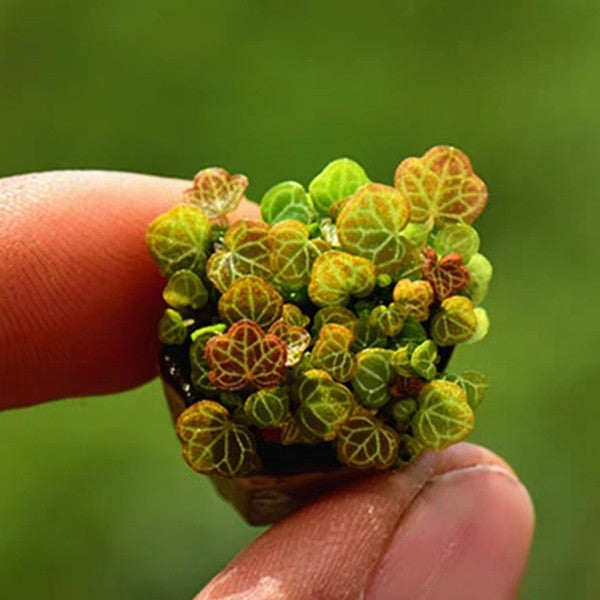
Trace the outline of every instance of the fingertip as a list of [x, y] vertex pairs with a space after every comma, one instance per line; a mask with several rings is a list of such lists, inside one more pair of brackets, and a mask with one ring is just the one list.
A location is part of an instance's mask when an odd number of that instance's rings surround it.
[[[510, 488], [507, 499], [514, 503], [514, 519], [509, 522], [506, 538], [498, 548], [519, 542], [512, 564], [507, 558], [507, 568], [513, 568], [511, 581], [515, 586], [525, 562], [530, 535], [531, 505], [527, 497], [512, 497], [516, 479], [512, 471], [506, 469], [504, 461], [488, 450], [472, 444], [459, 444], [442, 452], [428, 452], [408, 468], [371, 476], [327, 494], [272, 528], [244, 551], [198, 595], [197, 600], [213, 600], [230, 597], [275, 598], [320, 598], [329, 599], [363, 597], [368, 587], [370, 593], [398, 592], [397, 586], [404, 580], [415, 589], [419, 582], [426, 588], [437, 555], [452, 547], [452, 543], [435, 544], [437, 533], [435, 525], [421, 527], [419, 535], [430, 541], [427, 552], [419, 552], [418, 539], [403, 547], [406, 553], [401, 562], [389, 553], [397, 536], [403, 539], [414, 523], [412, 514], [422, 515], [422, 503], [433, 507], [435, 516], [446, 513], [452, 524], [458, 520], [464, 524], [477, 515], [457, 512], [455, 519], [447, 502], [455, 504], [455, 498], [449, 497], [433, 504], [423, 499], [433, 485], [447, 473], [450, 481], [459, 472], [484, 473], [482, 482], [476, 477], [470, 507], [489, 504], [481, 510], [488, 520], [475, 521], [482, 536], [493, 535], [497, 520], [502, 518], [504, 507], [501, 501], [487, 502], [507, 484]], [[375, 573], [393, 582], [392, 586], [376, 588]], [[394, 598], [430, 596], [396, 594], [388, 597]], [[418, 578], [410, 579], [413, 570], [419, 574]], [[420, 561], [417, 566], [411, 562], [413, 556]], [[488, 468], [494, 475], [488, 480]], [[521, 537], [516, 537], [516, 530], [521, 530]], [[494, 477], [500, 477], [499, 488]]]
[[[161, 296], [164, 281], [147, 253], [145, 234], [150, 222], [180, 200], [182, 191], [191, 184], [184, 180], [109, 171], [55, 171], [0, 179], [0, 246], [8, 257], [0, 266], [0, 408], [22, 406], [60, 397], [108, 393], [135, 386], [155, 376], [158, 347], [156, 324], [164, 307]], [[257, 216], [258, 208], [245, 200], [236, 211], [236, 218]]]
[[[106, 171], [54, 171], [0, 179], [0, 246], [8, 257], [0, 265], [0, 408], [23, 406], [54, 398], [107, 393], [133, 387], [155, 376], [158, 348], [156, 325], [164, 307], [160, 294], [165, 282], [147, 253], [145, 234], [152, 220], [178, 202], [190, 182], [179, 179]], [[244, 199], [229, 217], [232, 222], [240, 218], [259, 219], [259, 207]]]
[[466, 600], [471, 599], [508, 600], [516, 596], [527, 558], [533, 532], [533, 505], [525, 488], [510, 472], [499, 466], [478, 465], [447, 472], [430, 480], [405, 514], [387, 549], [376, 568], [366, 594], [367, 600], [394, 600], [398, 598], [421, 598], [447, 600]]

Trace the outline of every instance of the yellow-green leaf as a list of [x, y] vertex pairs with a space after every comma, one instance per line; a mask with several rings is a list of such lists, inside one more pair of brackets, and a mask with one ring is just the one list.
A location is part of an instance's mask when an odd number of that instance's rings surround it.
[[426, 447], [436, 450], [440, 450], [467, 437], [472, 430], [474, 417], [473, 412], [467, 401], [466, 392], [458, 385], [446, 380], [435, 380], [424, 386], [421, 391], [418, 398], [419, 408], [412, 420], [412, 431], [416, 440]]
[[418, 375], [427, 380], [433, 379], [437, 373], [436, 363], [438, 359], [438, 354], [436, 344], [431, 340], [426, 340], [416, 347], [413, 351], [410, 358], [410, 366]]
[[316, 216], [315, 211], [311, 197], [304, 189], [302, 185], [294, 181], [287, 181], [278, 184], [269, 189], [263, 197], [260, 203], [261, 211], [261, 215], [264, 221], [270, 224], [275, 224], [285, 220], [292, 219], [307, 224], [311, 222]]
[[350, 349], [354, 339], [352, 332], [344, 326], [332, 323], [323, 326], [319, 332], [319, 336], [312, 350], [312, 363], [315, 368], [324, 370], [336, 380], [342, 382], [349, 381], [352, 377], [354, 373], [356, 364], [355, 358]]
[[167, 212], [157, 217], [150, 225], [146, 235], [146, 239], [150, 254], [164, 276], [169, 277], [179, 270], [188, 269], [196, 273], [202, 273], [204, 269], [210, 236], [211, 226], [209, 219], [205, 216], [201, 210], [193, 206], [181, 204], [177, 205]]
[[351, 392], [343, 385], [334, 381], [325, 371], [315, 369], [304, 372], [297, 387], [297, 394], [300, 403], [296, 412], [296, 419], [300, 428], [308, 434], [326, 441], [332, 440], [336, 435], [338, 430], [351, 414], [354, 404]]
[[158, 337], [163, 344], [172, 345], [179, 345], [184, 343], [187, 337], [188, 330], [187, 327], [189, 323], [184, 320], [180, 313], [173, 309], [166, 309], [159, 323], [158, 332]]
[[457, 384], [465, 391], [467, 398], [467, 402], [474, 411], [483, 401], [487, 393], [488, 385], [486, 376], [476, 371], [464, 371], [460, 375], [448, 374], [444, 375], [443, 379]]
[[465, 341], [472, 337], [476, 330], [477, 324], [477, 317], [474, 311], [473, 304], [469, 298], [462, 296], [452, 296], [442, 302], [440, 308], [433, 317], [431, 325], [431, 335], [433, 340], [437, 345], [442, 347], [455, 345]]
[[365, 407], [371, 409], [379, 408], [386, 404], [390, 398], [389, 385], [395, 375], [391, 365], [391, 358], [393, 351], [381, 348], [369, 348], [361, 351], [356, 357], [356, 370], [351, 383], [355, 398]]
[[220, 299], [218, 305], [219, 314], [224, 321], [229, 324], [245, 319], [255, 322], [262, 327], [266, 327], [275, 321], [281, 314], [283, 303], [283, 299], [280, 294], [267, 283], [259, 278], [251, 275], [241, 277], [234, 282]]
[[393, 292], [393, 299], [401, 313], [407, 317], [411, 317], [417, 321], [422, 322], [428, 320], [429, 316], [429, 308], [434, 299], [434, 294], [433, 289], [429, 282], [422, 280], [413, 281], [409, 279], [402, 279], [396, 283]]
[[368, 177], [362, 167], [357, 163], [347, 158], [340, 158], [329, 163], [309, 184], [309, 192], [317, 209], [322, 216], [329, 216], [329, 208], [337, 201], [351, 195], [361, 186], [370, 182]]
[[375, 266], [367, 259], [338, 251], [332, 250], [320, 255], [313, 264], [308, 291], [310, 299], [318, 306], [346, 305], [352, 296], [360, 298], [369, 295], [372, 291], [376, 282]]
[[174, 273], [170, 278], [163, 291], [163, 298], [167, 304], [176, 309], [182, 309], [187, 308], [200, 309], [204, 307], [208, 300], [208, 292], [200, 278], [194, 272], [187, 269], [183, 269]]
[[289, 411], [289, 401], [287, 393], [283, 388], [264, 388], [248, 396], [244, 404], [244, 412], [250, 423], [261, 428], [271, 428], [280, 426], [287, 416]]
[[372, 261], [378, 272], [394, 276], [400, 273], [408, 254], [408, 245], [401, 233], [408, 221], [409, 215], [408, 203], [400, 192], [394, 188], [380, 184], [367, 184], [358, 189], [341, 211], [336, 222], [337, 233], [343, 249], [352, 254], [364, 257]]
[[271, 256], [271, 270], [275, 275], [278, 284], [288, 289], [297, 289], [308, 284], [310, 280], [312, 264], [317, 257], [330, 248], [321, 240], [317, 243], [309, 238], [309, 230], [305, 224], [294, 220], [285, 220], [274, 225], [270, 232]]
[[391, 467], [398, 457], [399, 439], [398, 433], [375, 417], [369, 414], [355, 414], [348, 419], [340, 429], [336, 441], [337, 458], [344, 464], [360, 469], [385, 469]]
[[219, 403], [207, 399], [194, 404], [181, 413], [177, 421], [176, 430], [183, 445], [182, 452], [185, 460], [192, 469], [200, 473], [214, 473], [227, 477], [243, 476], [258, 471], [260, 467], [260, 460], [257, 453], [254, 437], [247, 427], [230, 420], [228, 410]]
[[466, 289], [466, 292], [472, 300], [475, 306], [479, 304], [485, 299], [493, 273], [493, 268], [490, 262], [484, 255], [477, 253], [471, 258], [467, 264], [467, 268], [470, 275], [470, 279]]

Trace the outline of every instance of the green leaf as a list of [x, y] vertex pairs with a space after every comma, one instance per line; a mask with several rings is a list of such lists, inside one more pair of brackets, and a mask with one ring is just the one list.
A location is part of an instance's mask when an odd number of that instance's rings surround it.
[[416, 320], [414, 318], [408, 317], [400, 334], [396, 339], [398, 346], [403, 346], [413, 342], [418, 344], [428, 339], [427, 333], [422, 325]]
[[361, 186], [370, 182], [368, 177], [362, 167], [357, 163], [347, 158], [340, 158], [328, 164], [309, 184], [309, 192], [318, 211], [322, 216], [329, 216], [329, 208], [337, 201], [351, 195]]
[[436, 344], [431, 340], [426, 340], [416, 347], [412, 353], [410, 359], [410, 367], [420, 376], [427, 380], [433, 379], [437, 373], [437, 369], [435, 364], [438, 358], [438, 354]]
[[190, 368], [190, 379], [195, 388], [208, 397], [213, 397], [217, 395], [218, 391], [210, 382], [208, 374], [210, 369], [205, 357], [205, 350], [207, 341], [225, 330], [225, 325], [220, 324], [213, 326], [208, 326], [194, 331], [191, 335], [192, 342], [190, 346], [189, 354]]
[[287, 220], [276, 224], [271, 229], [270, 236], [271, 258], [271, 269], [275, 275], [277, 284], [281, 287], [291, 290], [302, 288], [310, 282], [312, 264], [318, 256], [330, 249], [327, 243], [319, 239], [309, 239], [309, 229], [305, 224], [294, 220]]
[[150, 254], [164, 276], [169, 277], [181, 269], [188, 269], [196, 273], [202, 273], [204, 269], [211, 230], [211, 225], [209, 220], [200, 209], [193, 206], [180, 204], [155, 219], [150, 225], [146, 235], [146, 239]]
[[269, 189], [263, 197], [260, 203], [261, 211], [261, 215], [264, 221], [270, 224], [274, 224], [291, 219], [307, 224], [311, 223], [316, 216], [312, 200], [302, 185], [294, 181], [287, 181], [278, 184]]
[[300, 428], [311, 436], [317, 437], [325, 441], [331, 441], [336, 435], [338, 430], [351, 414], [354, 403], [352, 395], [347, 387], [334, 381], [325, 371], [314, 369], [304, 373], [297, 387], [297, 393], [300, 403], [295, 415]]
[[399, 447], [399, 436], [392, 428], [384, 424], [378, 419], [369, 414], [355, 414], [346, 421], [339, 431], [336, 441], [337, 456], [342, 463], [358, 469], [385, 469], [391, 467], [397, 459]]
[[387, 274], [393, 277], [400, 273], [408, 254], [408, 245], [401, 233], [408, 221], [409, 215], [408, 203], [400, 192], [392, 187], [379, 184], [367, 184], [358, 189], [341, 211], [336, 221], [337, 233], [343, 249], [352, 254], [364, 257], [372, 261], [379, 273]]
[[244, 412], [249, 422], [254, 425], [261, 428], [266, 428], [279, 427], [287, 416], [289, 411], [289, 401], [288, 396], [284, 389], [280, 388], [264, 388], [248, 396], [244, 404]]
[[286, 446], [296, 444], [315, 444], [322, 443], [322, 439], [317, 436], [313, 435], [308, 432], [301, 426], [296, 418], [292, 416], [288, 416], [288, 418], [282, 423], [280, 431], [280, 440], [282, 445]]
[[194, 404], [181, 413], [176, 423], [176, 431], [183, 445], [182, 452], [185, 460], [192, 469], [200, 473], [213, 473], [228, 477], [244, 476], [260, 470], [260, 460], [256, 451], [255, 439], [247, 427], [230, 420], [228, 409], [217, 402], [209, 400], [203, 400]]
[[201, 338], [205, 340], [209, 339], [211, 336], [223, 333], [226, 331], [227, 327], [224, 323], [219, 323], [217, 324], [203, 327], [195, 330], [190, 334], [190, 338], [193, 343], [198, 339]]
[[402, 236], [413, 249], [422, 250], [427, 244], [432, 227], [430, 223], [417, 223], [409, 222], [404, 228], [402, 232]]
[[312, 363], [315, 368], [324, 370], [335, 379], [341, 382], [349, 381], [353, 376], [356, 366], [356, 360], [350, 349], [354, 339], [352, 332], [344, 326], [333, 323], [325, 324], [320, 330], [318, 338], [312, 350]]
[[440, 308], [433, 317], [430, 331], [432, 339], [437, 345], [442, 347], [451, 346], [467, 340], [472, 337], [476, 330], [477, 324], [477, 317], [474, 311], [473, 303], [467, 297], [461, 296], [453, 296], [444, 300], [441, 304]]
[[434, 248], [441, 257], [455, 252], [460, 254], [463, 263], [467, 264], [472, 257], [478, 252], [480, 244], [480, 239], [478, 233], [474, 228], [466, 224], [458, 223], [445, 226], [436, 236], [433, 245]]
[[405, 315], [397, 303], [391, 303], [388, 305], [380, 305], [374, 308], [369, 317], [369, 322], [373, 327], [377, 327], [385, 336], [394, 337], [398, 335], [403, 329], [405, 321]]
[[436, 450], [440, 450], [467, 437], [472, 430], [474, 417], [473, 412], [468, 403], [465, 391], [458, 385], [446, 380], [435, 380], [424, 386], [421, 391], [418, 398], [419, 408], [412, 420], [412, 431], [416, 440], [424, 446]]
[[358, 329], [358, 318], [353, 311], [345, 307], [339, 306], [330, 306], [319, 309], [314, 315], [312, 332], [315, 337], [318, 335], [323, 326], [330, 323], [333, 323], [345, 326], [348, 329], [354, 334], [356, 334]]
[[377, 327], [371, 325], [369, 313], [360, 316], [357, 326], [355, 339], [351, 348], [354, 353], [368, 348], [379, 347], [385, 347], [387, 344], [387, 336]]
[[409, 343], [396, 349], [392, 354], [390, 363], [393, 370], [399, 375], [405, 377], [415, 377], [415, 372], [411, 365], [411, 355], [417, 345], [414, 341]]
[[176, 309], [182, 309], [187, 308], [200, 309], [204, 307], [208, 300], [208, 292], [200, 278], [194, 272], [184, 269], [173, 273], [163, 291], [163, 298], [167, 304]]
[[336, 250], [332, 250], [320, 255], [314, 262], [308, 288], [309, 296], [313, 303], [320, 307], [347, 304], [352, 296], [360, 298], [369, 295], [375, 287], [376, 279], [375, 266], [367, 259]]
[[424, 449], [423, 445], [416, 440], [413, 436], [405, 433], [400, 435], [399, 444], [398, 460], [397, 461], [400, 466], [406, 466], [412, 462], [421, 454]]
[[262, 327], [266, 327], [278, 319], [281, 314], [283, 303], [283, 298], [273, 287], [258, 277], [249, 275], [238, 278], [221, 297], [218, 303], [219, 314], [226, 323], [231, 324], [244, 319], [252, 321]]
[[163, 314], [158, 327], [158, 337], [163, 344], [172, 345], [179, 345], [184, 343], [187, 337], [188, 327], [193, 321], [189, 322], [183, 319], [180, 313], [173, 309], [167, 308]]
[[351, 383], [355, 398], [366, 408], [379, 408], [387, 403], [390, 398], [389, 385], [395, 375], [391, 365], [392, 350], [380, 348], [362, 350], [356, 357], [356, 371]]
[[450, 374], [443, 375], [443, 379], [458, 384], [465, 392], [467, 397], [467, 401], [470, 406], [474, 410], [482, 403], [486, 396], [489, 385], [486, 376], [476, 371], [464, 371], [460, 375]]
[[299, 327], [304, 328], [310, 323], [310, 317], [304, 314], [300, 308], [296, 305], [287, 303], [283, 305], [282, 310], [281, 318], [285, 321], [291, 325]]
[[474, 334], [465, 343], [470, 344], [480, 341], [487, 335], [489, 330], [490, 324], [489, 318], [486, 310], [482, 307], [478, 307], [474, 309], [477, 320], [476, 328]]
[[396, 429], [402, 432], [406, 431], [410, 426], [410, 421], [412, 417], [416, 412], [418, 407], [416, 399], [411, 398], [405, 398], [394, 403], [391, 408], [391, 415], [394, 420]]
[[493, 267], [487, 258], [483, 255], [478, 253], [473, 256], [466, 265], [470, 275], [470, 281], [465, 290], [476, 306], [484, 300], [487, 294], [489, 286], [493, 273]]

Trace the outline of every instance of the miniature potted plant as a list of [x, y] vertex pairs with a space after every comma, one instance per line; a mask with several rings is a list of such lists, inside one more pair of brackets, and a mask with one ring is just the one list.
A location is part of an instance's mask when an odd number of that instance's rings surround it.
[[159, 325], [161, 375], [185, 459], [193, 470], [209, 475], [219, 489], [252, 524], [277, 521], [321, 492], [367, 471], [406, 466], [425, 449], [440, 450], [467, 437], [473, 428], [474, 409], [481, 403], [488, 387], [484, 376], [474, 371], [450, 374], [446, 370], [455, 345], [476, 342], [486, 335], [490, 322], [481, 306], [493, 272], [490, 263], [479, 251], [480, 239], [472, 224], [487, 203], [487, 187], [474, 173], [468, 158], [459, 149], [438, 145], [419, 158], [406, 158], [396, 169], [393, 186], [372, 182], [357, 162], [344, 158], [331, 162], [305, 187], [294, 181], [279, 183], [266, 192], [260, 204], [262, 220], [230, 222], [226, 216], [240, 204], [248, 185], [247, 177], [213, 167], [199, 172], [180, 203], [151, 223], [147, 237], [150, 253], [167, 279], [163, 294], [167, 306]]

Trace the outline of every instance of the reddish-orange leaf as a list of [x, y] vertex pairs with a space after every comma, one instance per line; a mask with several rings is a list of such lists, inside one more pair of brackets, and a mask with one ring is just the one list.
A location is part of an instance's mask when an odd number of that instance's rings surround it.
[[421, 389], [425, 384], [426, 382], [420, 378], [414, 377], [397, 376], [390, 387], [390, 396], [396, 400], [411, 397], [417, 397]]
[[462, 262], [460, 254], [456, 253], [449, 254], [439, 260], [435, 251], [428, 247], [424, 252], [425, 260], [423, 267], [423, 273], [425, 278], [431, 285], [439, 301], [443, 300], [457, 293], [468, 285], [470, 278], [469, 272]]
[[211, 384], [221, 390], [233, 391], [248, 388], [276, 387], [283, 381], [285, 374], [285, 366], [287, 355], [285, 343], [273, 334], [265, 334], [261, 327], [252, 321], [242, 320], [232, 325], [226, 333], [212, 338], [206, 343], [205, 356], [210, 368], [208, 375]]

